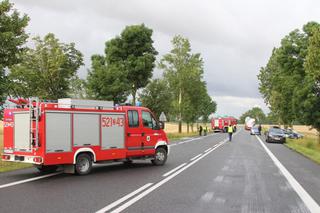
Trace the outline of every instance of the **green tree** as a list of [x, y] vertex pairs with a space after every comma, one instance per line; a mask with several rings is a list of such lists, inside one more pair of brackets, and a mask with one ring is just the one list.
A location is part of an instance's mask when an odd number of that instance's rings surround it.
[[159, 68], [164, 70], [164, 78], [168, 81], [170, 90], [172, 93], [173, 100], [171, 106], [172, 114], [176, 115], [177, 119], [179, 122], [179, 132], [181, 132], [182, 121], [187, 122], [188, 126], [191, 124], [201, 116], [202, 99], [206, 97], [207, 91], [205, 83], [203, 80], [203, 61], [199, 53], [195, 54], [191, 53], [191, 46], [189, 40], [180, 36], [175, 36], [172, 41], [173, 49], [167, 54], [163, 56], [159, 64]]
[[128, 94], [128, 90], [130, 89], [129, 84], [127, 78], [127, 73], [121, 64], [117, 63], [108, 64], [105, 56], [95, 55], [91, 57], [92, 63], [91, 71], [89, 71], [87, 79], [87, 83], [88, 93], [91, 97], [102, 100], [111, 100], [116, 103], [120, 103], [124, 102], [127, 98]]
[[[300, 121], [320, 131], [320, 50], [320, 25], [315, 22], [310, 22], [303, 26], [303, 31], [294, 30], [281, 41], [281, 46], [274, 49], [272, 54], [266, 67], [262, 68], [258, 77], [260, 81], [260, 91], [264, 98], [267, 104], [269, 104], [274, 119], [280, 121], [281, 123], [290, 125], [294, 122]], [[278, 119], [274, 118], [277, 115]], [[320, 135], [319, 142], [320, 144]]]
[[35, 49], [29, 49], [22, 55], [21, 62], [11, 68], [8, 78], [10, 81], [10, 92], [15, 96], [20, 96], [24, 97], [37, 96], [44, 99], [56, 99], [66, 97], [69, 90], [70, 81], [76, 74], [77, 70], [83, 63], [83, 57], [80, 51], [77, 50], [74, 43], [67, 44], [61, 43], [51, 32], [45, 36], [43, 40], [39, 37], [34, 38], [35, 45]]
[[85, 99], [87, 97], [87, 93], [86, 88], [87, 88], [86, 81], [82, 79], [79, 78], [79, 76], [75, 75], [70, 80], [69, 86], [69, 90], [67, 96], [71, 98], [80, 99]]
[[305, 64], [306, 75], [303, 88], [296, 89], [295, 103], [296, 109], [299, 113], [298, 116], [305, 124], [310, 125], [317, 130], [318, 134], [318, 140], [320, 145], [320, 25], [313, 25], [312, 32], [311, 36], [309, 40], [306, 59]]
[[244, 123], [245, 122], [245, 118], [248, 117], [254, 118], [256, 120], [256, 124], [257, 123], [263, 124], [266, 123], [266, 116], [262, 110], [261, 108], [257, 107], [253, 107], [253, 108], [247, 111], [241, 115], [239, 121], [240, 123]]
[[163, 112], [167, 115], [167, 119], [170, 111], [170, 107], [172, 100], [172, 94], [169, 88], [168, 82], [163, 79], [155, 79], [150, 82], [142, 92], [140, 95], [140, 99], [142, 103], [143, 106], [147, 107], [153, 111], [157, 117], [158, 119], [162, 111]]
[[[13, 4], [11, 4], [8, 0], [0, 1], [0, 109], [2, 109], [2, 102], [8, 94], [8, 84], [5, 71], [11, 66], [19, 62], [21, 54], [24, 50], [23, 44], [24, 45], [28, 37], [25, 31], [26, 26], [27, 26], [29, 21], [29, 17], [25, 14], [21, 15], [17, 10], [13, 8]], [[0, 117], [2, 117], [2, 110], [1, 110]]]

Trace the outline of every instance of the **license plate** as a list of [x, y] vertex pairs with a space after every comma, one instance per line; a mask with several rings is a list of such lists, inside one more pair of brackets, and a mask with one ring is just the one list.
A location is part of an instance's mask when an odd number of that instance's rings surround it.
[[15, 160], [18, 161], [24, 161], [24, 156], [15, 156]]

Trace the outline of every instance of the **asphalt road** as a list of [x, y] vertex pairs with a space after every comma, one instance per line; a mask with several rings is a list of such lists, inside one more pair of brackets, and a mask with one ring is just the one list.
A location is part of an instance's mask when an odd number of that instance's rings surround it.
[[27, 169], [0, 174], [0, 212], [138, 212], [157, 212], [161, 213], [190, 212], [259, 212], [281, 213], [320, 212], [320, 166], [280, 144], [267, 144], [263, 142], [263, 137], [250, 136], [248, 132], [241, 130], [234, 135], [232, 142], [226, 141], [227, 135], [219, 133], [199, 138], [186, 139], [171, 144], [171, 152], [166, 164], [160, 167], [154, 166], [148, 161], [137, 161], [131, 165], [125, 165], [118, 163], [95, 166], [91, 174], [86, 176], [80, 176], [56, 173], [51, 176], [43, 176], [34, 169]]

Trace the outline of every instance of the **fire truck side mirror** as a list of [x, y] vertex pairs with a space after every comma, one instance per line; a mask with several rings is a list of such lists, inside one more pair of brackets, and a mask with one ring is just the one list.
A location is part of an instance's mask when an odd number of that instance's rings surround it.
[[159, 123], [160, 129], [164, 129], [165, 127], [165, 123], [161, 121]]

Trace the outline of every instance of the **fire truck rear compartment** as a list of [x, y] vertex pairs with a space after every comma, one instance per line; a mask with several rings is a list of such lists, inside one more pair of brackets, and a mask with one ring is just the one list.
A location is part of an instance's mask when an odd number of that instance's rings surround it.
[[14, 123], [15, 121], [14, 130], [14, 149], [17, 151], [22, 151], [26, 152], [27, 151], [31, 151], [30, 136], [30, 117], [29, 112], [18, 112], [14, 113]]

